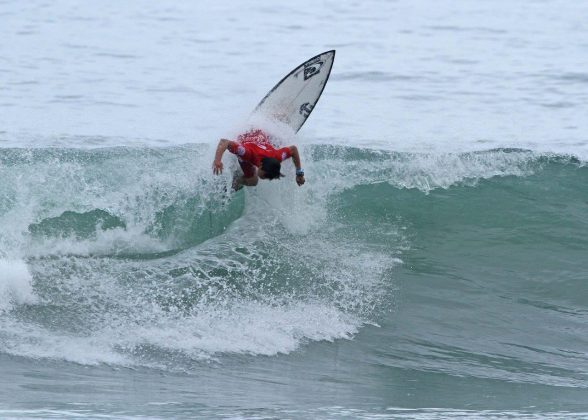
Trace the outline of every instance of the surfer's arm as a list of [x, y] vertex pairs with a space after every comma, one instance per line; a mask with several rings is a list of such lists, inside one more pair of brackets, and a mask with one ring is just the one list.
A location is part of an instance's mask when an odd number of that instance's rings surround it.
[[293, 145], [289, 147], [290, 154], [296, 169], [296, 181], [299, 186], [303, 185], [305, 183], [304, 172], [302, 169], [300, 157], [297, 147]]
[[220, 139], [217, 148], [213, 165], [213, 173], [218, 175], [222, 173], [223, 170], [222, 157], [224, 153], [232, 142], [226, 139]]

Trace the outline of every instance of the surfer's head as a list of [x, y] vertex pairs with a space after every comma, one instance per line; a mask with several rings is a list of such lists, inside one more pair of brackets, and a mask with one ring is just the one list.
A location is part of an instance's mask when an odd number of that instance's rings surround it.
[[258, 175], [260, 179], [266, 179], [270, 180], [277, 179], [284, 176], [284, 175], [280, 173], [281, 168], [281, 164], [279, 160], [272, 158], [265, 157], [261, 161], [261, 165], [258, 171]]

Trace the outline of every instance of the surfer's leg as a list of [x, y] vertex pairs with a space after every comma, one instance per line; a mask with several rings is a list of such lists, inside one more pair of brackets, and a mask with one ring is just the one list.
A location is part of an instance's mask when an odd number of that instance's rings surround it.
[[248, 186], [253, 186], [257, 185], [258, 181], [257, 171], [255, 167], [251, 163], [240, 160], [239, 159], [239, 163], [243, 171], [243, 176], [238, 176], [234, 175], [232, 185], [234, 190], [237, 191], [242, 188], [243, 185]]
[[242, 176], [234, 176], [232, 182], [232, 188], [234, 191], [238, 191], [243, 187]]
[[246, 178], [243, 176], [237, 176], [233, 178], [233, 181], [232, 186], [233, 190], [238, 191], [244, 186], [253, 186], [257, 185], [258, 181], [258, 177], [256, 173], [253, 177]]
[[249, 178], [242, 177], [242, 181], [243, 185], [248, 186], [253, 186], [257, 185], [258, 181], [258, 176], [256, 173], [253, 177], [249, 177]]

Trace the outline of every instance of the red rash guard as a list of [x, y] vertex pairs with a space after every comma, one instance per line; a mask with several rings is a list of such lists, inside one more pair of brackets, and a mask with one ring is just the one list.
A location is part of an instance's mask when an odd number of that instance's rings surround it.
[[269, 138], [262, 130], [257, 129], [238, 136], [237, 141], [229, 143], [228, 151], [238, 156], [239, 162], [244, 173], [244, 178], [249, 178], [255, 176], [255, 170], [254, 166], [259, 167], [263, 158], [274, 158], [281, 162], [291, 157], [289, 146], [277, 149], [270, 143]]

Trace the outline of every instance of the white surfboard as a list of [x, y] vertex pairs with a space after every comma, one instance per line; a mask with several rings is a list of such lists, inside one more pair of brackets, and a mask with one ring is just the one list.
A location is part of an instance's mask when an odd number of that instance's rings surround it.
[[277, 120], [290, 126], [295, 133], [299, 130], [312, 112], [324, 89], [329, 77], [335, 57], [335, 50], [331, 50], [313, 57], [294, 69], [279, 82], [261, 101], [255, 109], [254, 114], [261, 114], [266, 118]]

